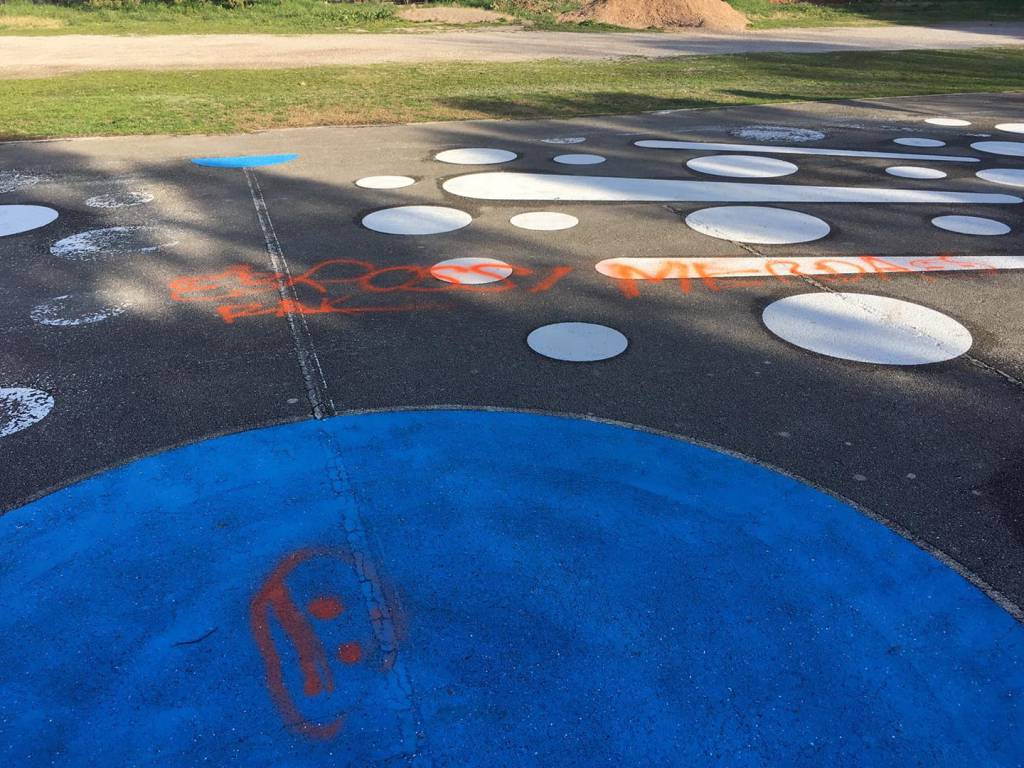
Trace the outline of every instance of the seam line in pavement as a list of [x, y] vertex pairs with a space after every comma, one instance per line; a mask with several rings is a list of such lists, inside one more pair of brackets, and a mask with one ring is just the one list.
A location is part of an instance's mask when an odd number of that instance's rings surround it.
[[324, 373], [314, 346], [311, 333], [304, 315], [294, 312], [291, 308], [298, 305], [298, 296], [295, 290], [290, 269], [277, 236], [258, 180], [252, 169], [245, 167], [244, 172], [264, 238], [267, 252], [274, 270], [278, 292], [281, 298], [294, 348], [305, 385], [307, 396], [315, 419], [322, 419], [337, 415], [336, 408], [330, 396]]

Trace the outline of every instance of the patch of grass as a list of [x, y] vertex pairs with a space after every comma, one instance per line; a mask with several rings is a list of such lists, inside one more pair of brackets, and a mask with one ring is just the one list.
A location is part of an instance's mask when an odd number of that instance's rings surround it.
[[543, 61], [511, 64], [457, 63], [316, 68], [293, 70], [170, 72], [105, 72], [36, 79], [0, 81], [0, 137], [7, 139], [96, 135], [228, 133], [289, 126], [373, 124], [482, 118], [531, 118], [623, 113], [660, 109], [964, 92], [1024, 91], [1024, 48], [959, 51], [868, 52], [695, 57], [651, 60], [586, 61]]
[[844, 25], [909, 24], [919, 25], [961, 21], [1004, 21], [1024, 19], [1024, 3], [1019, 0], [852, 0], [848, 2], [823, 4], [802, 1], [777, 4], [767, 0], [728, 0], [734, 7], [747, 15], [754, 28], [839, 26]]

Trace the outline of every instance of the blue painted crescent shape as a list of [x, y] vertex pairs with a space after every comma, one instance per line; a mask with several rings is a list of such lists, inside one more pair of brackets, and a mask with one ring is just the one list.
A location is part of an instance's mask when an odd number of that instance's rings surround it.
[[278, 154], [274, 155], [233, 156], [223, 157], [195, 158], [191, 162], [200, 166], [219, 168], [250, 168], [275, 165], [289, 162], [298, 158], [299, 154]]

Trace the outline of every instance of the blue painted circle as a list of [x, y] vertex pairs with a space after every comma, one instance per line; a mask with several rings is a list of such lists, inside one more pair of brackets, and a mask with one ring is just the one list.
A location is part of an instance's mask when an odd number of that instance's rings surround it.
[[229, 156], [221, 157], [196, 158], [192, 159], [193, 164], [206, 167], [242, 169], [267, 166], [287, 163], [298, 158], [299, 154], [278, 154], [272, 155]]
[[362, 415], [264, 429], [208, 441], [145, 459], [69, 487], [0, 518], [0, 754], [5, 765], [472, 766], [1011, 766], [1023, 755], [1024, 627], [946, 566], [849, 506], [788, 477], [713, 450], [622, 426], [521, 413], [431, 411]]

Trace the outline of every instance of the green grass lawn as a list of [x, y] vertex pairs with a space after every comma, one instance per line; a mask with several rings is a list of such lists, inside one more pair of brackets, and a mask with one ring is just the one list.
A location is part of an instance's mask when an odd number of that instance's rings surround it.
[[776, 54], [585, 62], [547, 61], [511, 64], [460, 63], [316, 68], [295, 70], [168, 72], [109, 72], [0, 82], [0, 138], [16, 138], [171, 133], [227, 133], [290, 126], [368, 124], [484, 118], [537, 118], [622, 113], [661, 109], [942, 93], [1024, 91], [1024, 48], [963, 51], [923, 51], [891, 53]]
[[[223, 4], [201, 0], [93, 0], [72, 5], [57, 5], [20, 0], [0, 4], [0, 34], [161, 34], [253, 32], [290, 33], [376, 32], [405, 28], [429, 28], [437, 25], [417, 25], [402, 21], [395, 16], [396, 7], [391, 2], [328, 2], [324, 0], [247, 0], [223, 0]], [[849, 4], [827, 5], [799, 2], [778, 5], [766, 0], [731, 0], [733, 5], [748, 15], [754, 28], [893, 23], [935, 23], [947, 21], [1024, 19], [1024, 0], [858, 0]], [[586, 31], [607, 31], [617, 29], [601, 25], [560, 25], [558, 15], [579, 6], [584, 0], [448, 0], [447, 4], [489, 8], [513, 15], [518, 20], [538, 28]]]

